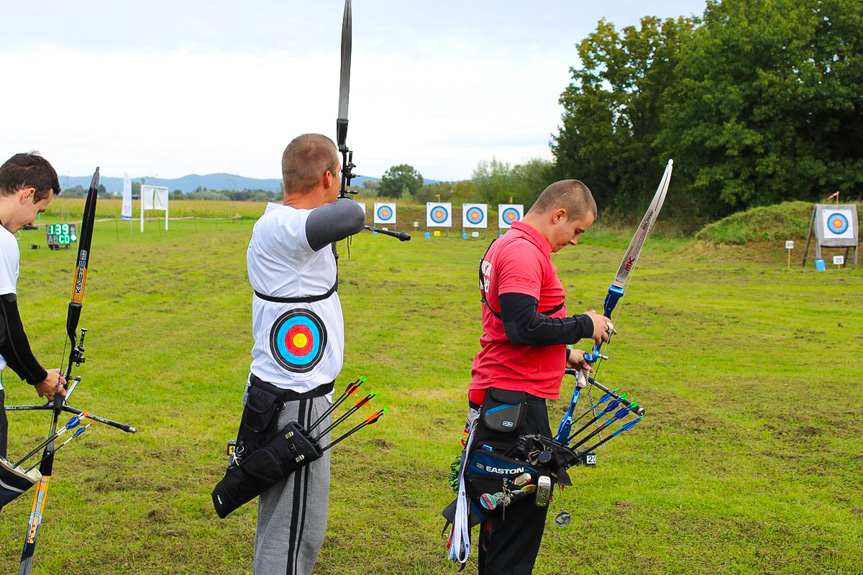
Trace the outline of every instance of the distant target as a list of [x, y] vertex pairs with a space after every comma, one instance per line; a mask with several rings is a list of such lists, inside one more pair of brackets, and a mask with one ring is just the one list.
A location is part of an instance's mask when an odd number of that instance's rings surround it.
[[520, 217], [519, 211], [516, 209], [511, 207], [505, 209], [502, 215], [503, 221], [510, 225], [517, 221], [519, 221]]
[[430, 216], [433, 222], [440, 224], [446, 222], [449, 216], [448, 210], [442, 206], [438, 206], [432, 209]]
[[377, 211], [377, 215], [380, 220], [385, 221], [390, 220], [393, 216], [393, 210], [388, 206], [384, 205], [379, 207]]
[[835, 234], [843, 234], [849, 229], [849, 221], [845, 215], [838, 213], [830, 214], [827, 219], [829, 231]]
[[467, 221], [472, 224], [480, 224], [484, 219], [484, 215], [483, 210], [477, 207], [472, 207], [467, 210], [466, 215]]
[[325, 349], [327, 336], [325, 327], [320, 317], [308, 309], [292, 309], [278, 318], [271, 331], [270, 338], [271, 351], [274, 358], [283, 368], [296, 373], [303, 373], [312, 370], [321, 360]]

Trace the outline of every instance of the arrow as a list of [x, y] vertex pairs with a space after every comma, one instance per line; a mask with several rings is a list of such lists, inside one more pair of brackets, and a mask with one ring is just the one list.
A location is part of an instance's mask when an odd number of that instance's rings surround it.
[[340, 397], [335, 401], [332, 404], [308, 429], [309, 433], [314, 429], [348, 397], [354, 394], [361, 385], [366, 381], [366, 377], [361, 377], [356, 380], [348, 384], [348, 386]]
[[377, 395], [376, 391], [359, 400], [344, 414], [341, 416], [328, 427], [318, 434], [314, 441], [318, 441], [327, 433], [339, 425], [354, 413], [373, 399]]
[[603, 439], [592, 446], [584, 450], [585, 454], [591, 452], [608, 441], [619, 435], [624, 432], [632, 428], [641, 421], [643, 417], [638, 418], [629, 422], [624, 425], [609, 436]]
[[388, 412], [388, 408], [385, 408], [371, 415], [364, 421], [325, 447], [321, 449], [322, 452], [327, 450], [361, 429], [378, 421], [378, 419]]

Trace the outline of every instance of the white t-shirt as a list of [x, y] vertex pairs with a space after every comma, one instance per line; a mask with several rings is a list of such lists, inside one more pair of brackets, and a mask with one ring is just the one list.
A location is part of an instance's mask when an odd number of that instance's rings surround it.
[[[344, 349], [344, 320], [338, 295], [335, 291], [328, 298], [310, 303], [282, 303], [268, 301], [253, 295], [252, 316], [253, 338], [251, 372], [261, 379], [280, 387], [302, 393], [334, 381], [342, 370]], [[328, 246], [316, 252], [309, 245], [305, 231], [306, 222], [311, 211], [270, 203], [264, 214], [255, 224], [247, 255], [247, 270], [252, 289], [265, 295], [283, 298], [318, 296], [327, 293], [337, 280], [337, 267], [334, 255]]]
[[[0, 224], [0, 295], [14, 294], [17, 293], [17, 283], [19, 275], [20, 254], [17, 237]], [[7, 364], [4, 358], [0, 354], [0, 370], [4, 369]], [[0, 384], [0, 389], [2, 389], [2, 384]]]

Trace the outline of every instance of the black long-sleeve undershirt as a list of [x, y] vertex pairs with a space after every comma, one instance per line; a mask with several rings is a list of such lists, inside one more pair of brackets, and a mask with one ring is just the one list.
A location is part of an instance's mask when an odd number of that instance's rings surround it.
[[0, 353], [6, 361], [8, 366], [20, 377], [32, 386], [44, 381], [47, 376], [47, 372], [39, 363], [33, 354], [18, 311], [16, 293], [0, 295]]
[[591, 337], [593, 333], [593, 322], [588, 315], [578, 315], [561, 318], [552, 318], [538, 311], [538, 300], [529, 295], [517, 293], [500, 294], [499, 300], [501, 309], [500, 315], [506, 335], [511, 342], [517, 345], [530, 345], [537, 346], [542, 345], [573, 344], [584, 338]]

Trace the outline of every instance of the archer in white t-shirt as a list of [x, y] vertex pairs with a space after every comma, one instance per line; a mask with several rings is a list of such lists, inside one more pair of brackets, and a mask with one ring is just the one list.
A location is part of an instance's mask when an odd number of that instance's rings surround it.
[[[52, 400], [55, 394], [65, 395], [64, 380], [59, 369], [44, 370], [33, 354], [18, 311], [17, 294], [20, 254], [17, 240], [14, 234], [28, 224], [32, 224], [36, 216], [44, 211], [54, 195], [61, 193], [56, 172], [47, 160], [34, 153], [14, 155], [0, 167], [0, 369], [8, 367], [29, 384], [34, 386], [39, 396]], [[0, 456], [6, 456], [8, 426], [4, 407], [5, 393], [0, 382]]]

